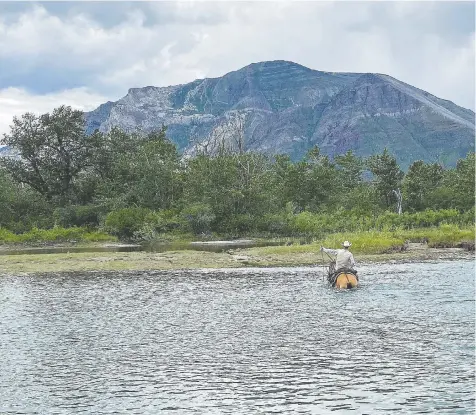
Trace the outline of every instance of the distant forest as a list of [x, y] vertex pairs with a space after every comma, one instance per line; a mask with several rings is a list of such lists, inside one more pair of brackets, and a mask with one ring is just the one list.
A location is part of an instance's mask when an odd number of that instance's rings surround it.
[[15, 118], [2, 143], [9, 146], [14, 156], [0, 158], [0, 227], [14, 233], [23, 233], [37, 228], [44, 229], [78, 227], [102, 230], [124, 239], [150, 239], [161, 235], [186, 233], [203, 236], [213, 234], [235, 237], [246, 235], [299, 235], [322, 232], [388, 228], [394, 226], [416, 227], [438, 225], [442, 223], [474, 224], [475, 154], [471, 153], [459, 160], [455, 168], [446, 169], [436, 163], [414, 162], [405, 174], [388, 151], [363, 159], [349, 152], [330, 159], [314, 147], [301, 161], [293, 162], [288, 155], [267, 156], [256, 153], [232, 153], [223, 149], [213, 156], [200, 154], [192, 158], [181, 158], [175, 145], [168, 139], [166, 128], [146, 135], [132, 134], [115, 129], [106, 134], [97, 132], [85, 134], [84, 113], [62, 106], [40, 117], [29, 113]]

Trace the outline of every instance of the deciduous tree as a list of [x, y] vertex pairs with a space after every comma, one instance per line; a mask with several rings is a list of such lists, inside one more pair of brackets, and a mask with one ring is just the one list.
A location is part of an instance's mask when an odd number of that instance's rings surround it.
[[370, 156], [367, 161], [368, 168], [374, 176], [373, 181], [377, 191], [384, 203], [384, 206], [388, 208], [395, 202], [395, 198], [393, 191], [401, 188], [401, 184], [404, 174], [394, 157], [390, 155], [386, 148], [383, 153]]
[[20, 183], [25, 183], [43, 195], [49, 200], [57, 198], [60, 204], [65, 204], [74, 197], [74, 190], [75, 180], [82, 171], [93, 164], [93, 157], [99, 146], [100, 138], [99, 134], [87, 135], [84, 130], [84, 113], [66, 106], [61, 106], [48, 113], [38, 116], [28, 112], [20, 117], [14, 117], [9, 133], [4, 135], [3, 144], [10, 146], [17, 156], [2, 158], [0, 162], [9, 172], [14, 180]]

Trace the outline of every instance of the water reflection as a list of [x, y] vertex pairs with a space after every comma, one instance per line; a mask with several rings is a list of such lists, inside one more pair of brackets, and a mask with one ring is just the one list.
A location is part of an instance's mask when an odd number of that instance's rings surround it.
[[436, 264], [374, 265], [360, 268], [361, 284], [358, 289], [340, 292], [325, 286], [315, 268], [219, 270], [176, 272], [60, 274], [0, 278], [0, 413], [104, 414], [109, 413], [243, 414], [258, 413], [306, 414], [349, 413], [474, 413], [474, 263], [461, 261]]

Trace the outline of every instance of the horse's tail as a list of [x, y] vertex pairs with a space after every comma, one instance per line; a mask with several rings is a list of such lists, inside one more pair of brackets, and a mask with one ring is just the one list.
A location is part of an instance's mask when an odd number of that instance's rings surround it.
[[353, 288], [353, 286], [351, 282], [350, 282], [348, 277], [346, 273], [347, 285], [347, 289], [349, 289]]

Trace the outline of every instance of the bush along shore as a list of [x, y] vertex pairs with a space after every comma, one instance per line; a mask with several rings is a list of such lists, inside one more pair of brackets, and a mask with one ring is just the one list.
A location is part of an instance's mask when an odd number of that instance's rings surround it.
[[[352, 239], [355, 250], [366, 254], [404, 251], [407, 243], [412, 242], [426, 243], [429, 247], [450, 248], [459, 247], [474, 251], [475, 232], [469, 215], [459, 215], [456, 211], [430, 211], [399, 215], [388, 213], [373, 220], [363, 217], [353, 220], [351, 216], [347, 217], [348, 221], [345, 226], [339, 225], [343, 213], [331, 215], [313, 215], [308, 213], [288, 216], [286, 226], [290, 234], [269, 233], [264, 236], [257, 234], [241, 235], [264, 243], [269, 240], [271, 246], [280, 240], [284, 246], [272, 249], [286, 249], [290, 246], [303, 250], [308, 249], [307, 245], [318, 242], [326, 246], [339, 246], [343, 239]], [[34, 228], [27, 232], [17, 234], [6, 229], [0, 228], [0, 245], [14, 247], [70, 244], [93, 245], [126, 242], [140, 244], [146, 244], [179, 242], [184, 243], [196, 240], [206, 241], [221, 240], [224, 236], [209, 234], [195, 235], [191, 233], [177, 231], [168, 233], [151, 232], [152, 235], [145, 235], [141, 231], [134, 233], [134, 237], [121, 240], [116, 236], [103, 230], [94, 230], [83, 227], [55, 227], [51, 229], [42, 229]], [[330, 232], [331, 223], [336, 223], [335, 227], [346, 227], [349, 231]], [[141, 223], [142, 229], [151, 226], [146, 219]], [[420, 227], [413, 227], [416, 223]], [[365, 230], [368, 226], [372, 230]], [[304, 239], [308, 244], [302, 242]]]
[[104, 232], [78, 227], [65, 228], [61, 227], [55, 227], [51, 229], [42, 229], [34, 228], [27, 232], [16, 234], [6, 229], [0, 228], [0, 245], [15, 246], [38, 246], [45, 245], [82, 243], [86, 245], [94, 243], [117, 242], [118, 238]]
[[[339, 246], [342, 240], [352, 240], [355, 253], [378, 255], [405, 250], [409, 243], [422, 243], [431, 248], [474, 247], [475, 154], [465, 154], [452, 166], [416, 161], [402, 169], [393, 155], [386, 150], [364, 158], [350, 152], [330, 157], [322, 153], [317, 147], [311, 148], [302, 160], [294, 160], [288, 155], [269, 156], [250, 152], [237, 151], [223, 143], [212, 153], [203, 152], [190, 158], [182, 158], [175, 144], [168, 140], [166, 128], [146, 134], [127, 133], [117, 129], [107, 132], [84, 133], [84, 113], [61, 105], [52, 112], [38, 116], [29, 113], [15, 118], [2, 143], [9, 146], [11, 155], [0, 159], [0, 247], [27, 245], [76, 244], [91, 245], [129, 243], [147, 243], [248, 238], [264, 240], [289, 240], [289, 246], [269, 247], [285, 255], [293, 250], [316, 251], [316, 244]], [[302, 239], [313, 244], [294, 244]]]

